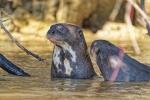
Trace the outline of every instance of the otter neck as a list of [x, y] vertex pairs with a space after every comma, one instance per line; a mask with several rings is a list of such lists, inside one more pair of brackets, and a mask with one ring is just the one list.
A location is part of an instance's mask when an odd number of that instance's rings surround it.
[[53, 57], [53, 62], [56, 68], [56, 74], [59, 75], [60, 75], [61, 73], [62, 77], [66, 77], [83, 78], [89, 78], [94, 76], [95, 75], [96, 75], [92, 66], [92, 64], [91, 60], [87, 51], [85, 52], [84, 53], [82, 49], [77, 47], [73, 47], [67, 44], [63, 45], [55, 45], [55, 47]]
[[[64, 43], [64, 45], [62, 45], [62, 48], [64, 52], [66, 55], [67, 58], [68, 56], [71, 60], [71, 61], [75, 63], [77, 60], [78, 59], [82, 58], [80, 59], [82, 59], [88, 55], [89, 55], [86, 49], [85, 53], [84, 51], [83, 53], [83, 48], [80, 48], [79, 45], [69, 45], [68, 43]], [[82, 49], [82, 50], [81, 51], [81, 49]]]

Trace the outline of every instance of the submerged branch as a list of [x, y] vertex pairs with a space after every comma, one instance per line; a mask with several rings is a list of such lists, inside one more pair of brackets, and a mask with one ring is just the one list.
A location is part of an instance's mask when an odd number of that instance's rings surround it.
[[40, 61], [44, 61], [44, 59], [39, 56], [38, 55], [33, 53], [20, 44], [12, 35], [7, 29], [4, 25], [3, 22], [1, 15], [1, 12], [0, 14], [0, 25], [1, 27], [4, 31], [9, 37], [12, 41], [14, 43], [22, 50], [25, 52], [26, 52], [26, 54], [33, 56], [35, 58]]

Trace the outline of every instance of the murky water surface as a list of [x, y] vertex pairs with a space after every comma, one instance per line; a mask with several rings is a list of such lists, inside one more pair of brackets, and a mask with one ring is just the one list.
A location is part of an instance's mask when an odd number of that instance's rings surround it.
[[[33, 41], [36, 39], [32, 39], [29, 41], [25, 41], [21, 43], [25, 46], [25, 47], [29, 49], [43, 57], [46, 58], [49, 63], [45, 64], [41, 62], [39, 62], [30, 56], [27, 55], [19, 49], [13, 44], [9, 41], [1, 42], [0, 45], [0, 53], [4, 54], [8, 58], [16, 64], [32, 75], [32, 77], [18, 77], [10, 75], [5, 72], [1, 70], [0, 71], [0, 100], [23, 100], [21, 99], [28, 100], [149, 100], [150, 98], [150, 82], [134, 83], [113, 83], [103, 82], [103, 78], [98, 78], [91, 80], [73, 80], [69, 79], [63, 80], [51, 80], [50, 75], [50, 65], [53, 45], [48, 41], [45, 39]], [[114, 43], [119, 46], [122, 46], [122, 43], [126, 51], [131, 56], [144, 63], [148, 65], [150, 65], [150, 39], [142, 39], [137, 43], [139, 43], [142, 53], [141, 55], [136, 55], [133, 50], [130, 42], [117, 41], [111, 41]], [[91, 43], [91, 42], [96, 39], [92, 34], [87, 34], [86, 37], [88, 45], [89, 47]]]

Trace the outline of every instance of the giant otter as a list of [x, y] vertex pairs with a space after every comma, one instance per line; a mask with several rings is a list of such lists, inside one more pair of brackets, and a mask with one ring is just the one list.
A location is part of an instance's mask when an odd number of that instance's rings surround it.
[[150, 80], [150, 67], [147, 66], [137, 61], [129, 56], [125, 53], [124, 54], [123, 50], [117, 47], [111, 43], [105, 40], [97, 40], [93, 42], [91, 46], [91, 53], [96, 60], [98, 66], [103, 76], [105, 81], [110, 81], [123, 82], [127, 81], [127, 82], [131, 81], [136, 82], [146, 81]]
[[82, 30], [77, 26], [69, 24], [65, 24], [62, 23], [58, 24], [52, 25], [47, 33], [47, 37], [51, 42], [55, 44], [55, 46], [53, 52], [53, 56], [51, 70], [51, 77], [54, 78], [64, 78], [81, 79], [86, 79], [91, 78], [96, 75], [96, 74], [93, 68], [90, 57], [88, 52], [87, 47]]
[[1, 54], [0, 55], [0, 67], [9, 73], [17, 76], [31, 76], [29, 74], [25, 72], [21, 69], [15, 65], [5, 57]]

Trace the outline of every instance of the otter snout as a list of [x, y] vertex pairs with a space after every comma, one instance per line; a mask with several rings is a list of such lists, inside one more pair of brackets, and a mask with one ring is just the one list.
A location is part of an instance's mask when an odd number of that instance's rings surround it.
[[56, 25], [52, 25], [48, 31], [47, 34], [47, 39], [54, 43], [57, 41], [57, 35], [56, 37], [57, 32]]
[[53, 38], [52, 37], [56, 32], [56, 26], [54, 25], [52, 25], [48, 31], [47, 34], [47, 38], [49, 39]]
[[63, 25], [65, 24], [55, 24], [51, 26], [47, 33], [47, 39], [54, 43], [58, 42], [59, 41], [64, 41], [62, 40], [66, 37], [66, 33], [68, 32], [68, 29]]
[[47, 33], [47, 34], [51, 34], [51, 35], [55, 34], [66, 33], [67, 32], [67, 28], [62, 24], [55, 24], [51, 26]]

